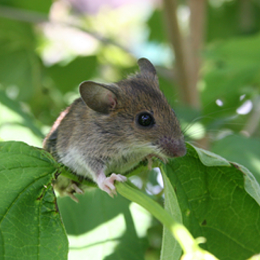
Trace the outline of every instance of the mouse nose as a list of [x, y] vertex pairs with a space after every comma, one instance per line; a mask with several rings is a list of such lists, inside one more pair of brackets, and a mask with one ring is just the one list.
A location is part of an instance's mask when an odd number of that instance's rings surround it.
[[186, 149], [185, 142], [183, 142], [178, 148], [175, 153], [175, 156], [173, 157], [181, 157], [186, 155], [187, 150]]
[[180, 139], [172, 139], [174, 138], [164, 136], [164, 137], [160, 139], [159, 143], [163, 153], [168, 157], [181, 157], [185, 155], [186, 153], [186, 148], [184, 140], [182, 138]]

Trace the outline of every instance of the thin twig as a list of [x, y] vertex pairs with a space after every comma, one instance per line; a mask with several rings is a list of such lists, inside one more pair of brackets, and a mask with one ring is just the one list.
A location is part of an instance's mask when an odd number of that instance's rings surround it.
[[49, 21], [48, 16], [48, 15], [41, 13], [33, 11], [28, 11], [28, 10], [2, 6], [0, 4], [0, 17], [3, 17], [8, 18], [14, 20], [32, 23], [40, 23], [47, 22]]
[[0, 17], [4, 17], [10, 19], [18, 21], [26, 22], [35, 24], [46, 23], [50, 23], [54, 25], [58, 25], [71, 27], [77, 29], [90, 35], [94, 38], [106, 45], [113, 45], [117, 47], [131, 55], [133, 55], [131, 51], [127, 48], [110, 39], [103, 36], [95, 32], [89, 30], [79, 24], [74, 22], [74, 23], [66, 21], [51, 21], [48, 16], [48, 15], [41, 13], [33, 11], [28, 11], [28, 10], [9, 7], [5, 7], [0, 5]]
[[182, 99], [184, 103], [199, 110], [200, 104], [199, 95], [197, 89], [198, 76], [200, 63], [198, 54], [201, 47], [202, 46], [204, 30], [203, 31], [204, 23], [204, 10], [205, 0], [194, 0], [190, 1], [190, 12], [191, 12], [190, 29], [191, 35], [185, 39], [181, 32], [177, 16], [177, 0], [164, 0], [164, 10], [169, 39], [174, 49], [175, 56], [176, 60], [178, 79], [180, 87], [180, 92], [182, 95]]
[[200, 103], [199, 95], [197, 87], [197, 84], [199, 80], [199, 75], [201, 62], [200, 55], [201, 51], [203, 47], [204, 39], [204, 34], [205, 14], [206, 0], [189, 0], [190, 14], [190, 33], [189, 42], [191, 53], [191, 57], [190, 61], [192, 66], [191, 73], [192, 73], [191, 78], [190, 95], [194, 98], [192, 103], [196, 108], [200, 108], [201, 104]]
[[175, 55], [176, 63], [176, 67], [177, 75], [179, 83], [179, 88], [180, 86], [179, 92], [181, 93], [181, 97], [184, 103], [189, 104], [190, 102], [188, 93], [189, 77], [187, 70], [185, 53], [184, 50], [184, 41], [180, 31], [180, 28], [178, 23], [177, 14], [177, 1], [175, 0], [164, 0], [164, 11], [166, 23], [166, 27], [168, 35], [169, 40], [173, 47]]
[[259, 126], [260, 122], [260, 96], [258, 96], [254, 99], [253, 104], [253, 110], [243, 130], [242, 129], [242, 133], [246, 135], [247, 136], [251, 136], [255, 133]]
[[[200, 54], [202, 50], [204, 41], [204, 34], [205, 16], [206, 0], [189, 0], [190, 14], [190, 35], [188, 41], [191, 53], [190, 65], [193, 68], [190, 68], [191, 76], [191, 81], [189, 91], [189, 93], [192, 98], [192, 103], [195, 108], [199, 109], [201, 106], [199, 94], [197, 86], [200, 76], [201, 56]], [[208, 133], [203, 138], [197, 141], [197, 145], [204, 148], [209, 149], [209, 145], [210, 141]]]

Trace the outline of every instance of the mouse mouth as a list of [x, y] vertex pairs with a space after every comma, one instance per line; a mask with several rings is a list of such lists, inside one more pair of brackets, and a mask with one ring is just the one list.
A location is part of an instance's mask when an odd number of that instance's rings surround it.
[[143, 161], [147, 161], [148, 163], [147, 165], [149, 170], [152, 170], [153, 168], [153, 158], [157, 158], [158, 159], [164, 163], [166, 164], [168, 161], [167, 157], [164, 157], [162, 154], [162, 156], [158, 154], [152, 153], [150, 154], [148, 154], [143, 160]]
[[187, 151], [186, 150], [186, 146], [184, 141], [183, 138], [177, 139], [172, 139], [174, 138], [163, 136], [165, 137], [160, 138], [159, 143], [158, 141], [158, 146], [160, 150], [160, 154], [168, 158], [172, 158], [181, 157], [185, 155]]
[[163, 156], [165, 155], [161, 155], [153, 153], [151, 154], [150, 154], [144, 158], [147, 159], [149, 161], [153, 160], [152, 159], [152, 158], [156, 158], [160, 160], [164, 163], [167, 163], [168, 162], [168, 158], [166, 157]]

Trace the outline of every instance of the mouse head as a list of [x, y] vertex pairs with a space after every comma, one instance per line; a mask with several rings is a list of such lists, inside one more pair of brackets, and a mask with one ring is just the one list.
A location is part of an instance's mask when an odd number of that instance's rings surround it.
[[97, 116], [97, 120], [102, 121], [103, 127], [108, 129], [115, 134], [120, 142], [130, 146], [134, 149], [145, 149], [150, 153], [162, 158], [169, 157], [176, 157], [185, 155], [186, 149], [182, 132], [177, 118], [173, 110], [168, 103], [165, 97], [159, 88], [159, 84], [155, 68], [149, 60], [143, 58], [138, 60], [138, 64], [140, 69], [139, 73], [117, 83], [107, 85], [98, 83], [92, 81], [88, 81], [81, 83], [80, 88], [81, 97], [88, 107], [95, 111]]

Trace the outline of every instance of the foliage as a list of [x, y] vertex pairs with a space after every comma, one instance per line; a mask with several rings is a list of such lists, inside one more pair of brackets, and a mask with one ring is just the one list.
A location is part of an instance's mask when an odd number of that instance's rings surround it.
[[[0, 140], [10, 140], [23, 141], [30, 145], [41, 147], [42, 140], [59, 114], [78, 94], [78, 85], [84, 80], [94, 80], [108, 82], [120, 80], [137, 69], [136, 59], [145, 56], [156, 65], [161, 87], [177, 114], [187, 139], [199, 146], [225, 157], [229, 161], [190, 147], [187, 157], [177, 159], [166, 166], [162, 166], [164, 189], [159, 181], [158, 172], [141, 169], [138, 175], [131, 177], [138, 187], [165, 208], [175, 220], [184, 224], [195, 238], [202, 236], [208, 240], [200, 246], [222, 259], [245, 259], [259, 252], [259, 220], [255, 219], [259, 215], [260, 151], [259, 125], [260, 120], [259, 35], [260, 27], [259, 18], [260, 6], [258, 1], [227, 0], [192, 1], [205, 6], [204, 13], [197, 13], [197, 17], [205, 17], [203, 24], [204, 32], [198, 41], [198, 28], [189, 23], [187, 16], [195, 11], [189, 2], [172, 0], [178, 7], [172, 14], [178, 16], [183, 45], [188, 46], [195, 42], [202, 43], [196, 51], [197, 63], [188, 58], [191, 64], [199, 64], [197, 79], [193, 82], [199, 97], [198, 106], [194, 107], [192, 101], [187, 103], [183, 97], [180, 85], [177, 57], [179, 49], [170, 42], [169, 29], [174, 31], [170, 24], [165, 24], [165, 8], [154, 1], [124, 1], [115, 7], [113, 1], [105, 0], [106, 6], [99, 6], [98, 1], [64, 1], [2, 0], [0, 4]], [[35, 254], [40, 259], [66, 259], [67, 242], [50, 184], [53, 177], [62, 168], [46, 152], [20, 143], [2, 142], [0, 152], [1, 204], [1, 244], [0, 255], [22, 259], [35, 259]], [[68, 198], [56, 198], [70, 243], [69, 259], [78, 259], [84, 254], [95, 255], [96, 259], [118, 259], [123, 256], [127, 258], [152, 260], [157, 259], [179, 259], [182, 251], [166, 227], [141, 208], [119, 195], [113, 201], [100, 191], [94, 188], [79, 197], [80, 204], [76, 204]], [[209, 164], [205, 163], [204, 158], [209, 158]], [[164, 6], [168, 0], [162, 0]]]
[[29, 146], [23, 143], [15, 142], [3, 142], [0, 146], [0, 154], [1, 204], [0, 212], [1, 220], [1, 246], [0, 253], [1, 259], [65, 259], [68, 251], [68, 243], [65, 232], [59, 213], [55, 204], [56, 200], [52, 189], [51, 182], [58, 168], [58, 164], [44, 151]]
[[[192, 256], [196, 259], [206, 259], [207, 252], [199, 249], [197, 243], [181, 223], [183, 222], [195, 237], [204, 236], [207, 242], [201, 246], [213, 253], [221, 259], [245, 259], [258, 252], [260, 239], [260, 224], [258, 219], [260, 212], [260, 189], [259, 185], [250, 172], [242, 166], [233, 164], [218, 156], [187, 144], [188, 148], [187, 156], [173, 160], [161, 168], [165, 185], [165, 210], [151, 198], [147, 197], [132, 184], [117, 184], [117, 190], [123, 197], [119, 196], [113, 200], [100, 190], [93, 188], [86, 192], [85, 196], [79, 196], [79, 205], [68, 198], [58, 198], [58, 205], [69, 237], [71, 250], [69, 256], [78, 259], [87, 256], [91, 259], [143, 259], [146, 247], [145, 234], [151, 220], [149, 214], [127, 200], [138, 203], [164, 224], [164, 236], [161, 254], [161, 259], [178, 259], [181, 253], [181, 249], [171, 235], [179, 242], [184, 252], [184, 259]], [[0, 250], [2, 259], [66, 259], [68, 244], [56, 204], [56, 199], [52, 191], [51, 182], [55, 174], [64, 172], [63, 166], [54, 161], [48, 153], [40, 149], [28, 146], [24, 143], [10, 141], [0, 143], [1, 165], [0, 171], [1, 181], [1, 245]], [[9, 196], [2, 196], [8, 192]]]

